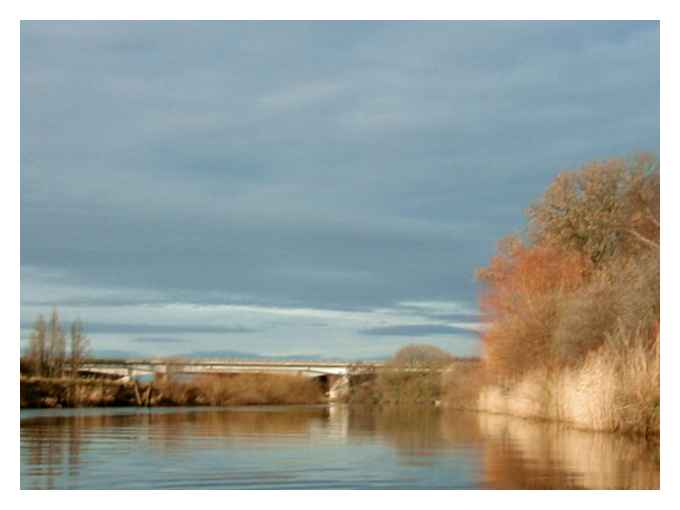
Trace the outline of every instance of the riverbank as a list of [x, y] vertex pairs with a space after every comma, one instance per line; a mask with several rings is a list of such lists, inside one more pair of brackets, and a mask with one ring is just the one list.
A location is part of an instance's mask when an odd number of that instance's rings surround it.
[[539, 367], [513, 380], [500, 381], [485, 372], [485, 366], [472, 367], [467, 371], [448, 370], [444, 375], [444, 405], [448, 407], [558, 422], [583, 430], [630, 433], [658, 439], [660, 432], [660, 364], [658, 343], [650, 348], [637, 343], [623, 348], [605, 345], [588, 355], [583, 362], [575, 366], [555, 368]]
[[315, 381], [299, 376], [264, 374], [238, 374], [226, 376], [212, 375], [198, 377], [189, 381], [163, 380], [144, 383], [134, 381], [124, 382], [96, 379], [20, 377], [20, 408], [110, 407], [117, 406], [195, 406], [313, 404], [325, 402], [324, 388]]
[[[575, 428], [587, 430], [631, 433], [653, 438], [660, 435], [659, 366], [658, 348], [648, 349], [638, 343], [626, 349], [605, 346], [590, 354], [581, 364], [557, 369], [538, 368], [514, 379], [498, 380], [481, 362], [452, 364], [447, 369], [424, 372], [389, 371], [364, 375], [353, 380], [340, 402], [366, 406], [441, 405], [448, 408], [469, 410], [563, 423]], [[21, 377], [21, 408], [111, 407], [116, 406], [214, 406], [239, 405], [316, 404], [328, 402], [327, 388], [313, 380], [298, 376], [266, 374], [239, 374], [235, 375], [206, 375], [187, 380], [165, 379], [146, 383], [113, 381], [101, 379], [82, 379]]]
[[481, 286], [479, 308], [485, 320], [480, 336], [484, 365], [478, 373], [461, 376], [454, 371], [448, 375], [446, 404], [453, 406], [467, 406], [476, 410], [557, 421], [588, 430], [627, 432], [648, 436], [659, 435], [660, 388], [659, 375], [660, 317], [660, 166], [655, 157], [644, 155], [591, 162], [580, 168], [560, 173], [542, 195], [527, 208], [527, 225], [519, 232], [499, 240], [496, 253], [476, 274]]

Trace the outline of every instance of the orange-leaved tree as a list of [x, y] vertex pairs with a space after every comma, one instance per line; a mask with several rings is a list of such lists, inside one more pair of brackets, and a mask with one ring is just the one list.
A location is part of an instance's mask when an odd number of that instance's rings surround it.
[[503, 375], [520, 374], [539, 363], [549, 361], [551, 357], [551, 336], [557, 321], [558, 304], [567, 295], [585, 283], [592, 269], [592, 263], [583, 255], [573, 250], [565, 250], [552, 245], [528, 245], [514, 235], [500, 241], [497, 255], [493, 257], [488, 266], [478, 271], [478, 278], [484, 285], [480, 303], [482, 311], [490, 322], [482, 336], [486, 360], [492, 371]]

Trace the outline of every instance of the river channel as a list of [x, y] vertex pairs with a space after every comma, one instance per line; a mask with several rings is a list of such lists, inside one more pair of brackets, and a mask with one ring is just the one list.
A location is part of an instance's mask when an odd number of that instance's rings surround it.
[[562, 426], [495, 415], [459, 412], [429, 408], [373, 409], [332, 406], [220, 408], [103, 408], [22, 410], [20, 425], [21, 447], [20, 480], [21, 489], [492, 489], [654, 489], [659, 487], [659, 449], [655, 444], [622, 435], [579, 431]]

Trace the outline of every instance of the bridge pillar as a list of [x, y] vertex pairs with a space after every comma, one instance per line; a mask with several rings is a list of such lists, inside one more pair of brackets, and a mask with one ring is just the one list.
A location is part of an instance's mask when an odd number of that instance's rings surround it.
[[343, 375], [330, 385], [328, 396], [330, 401], [337, 401], [345, 399], [349, 396], [350, 388], [350, 380], [348, 375]]

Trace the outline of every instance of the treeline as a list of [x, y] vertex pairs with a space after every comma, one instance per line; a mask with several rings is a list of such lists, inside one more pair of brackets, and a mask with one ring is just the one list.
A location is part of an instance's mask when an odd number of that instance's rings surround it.
[[47, 321], [40, 314], [35, 323], [30, 337], [28, 350], [21, 360], [21, 370], [22, 374], [46, 377], [61, 377], [69, 375], [75, 376], [84, 359], [88, 355], [90, 343], [85, 333], [83, 323], [79, 319], [72, 322], [70, 326], [68, 340], [61, 324], [58, 313], [55, 307]]
[[[590, 419], [597, 428], [658, 429], [659, 393], [659, 362], [660, 279], [659, 258], [660, 232], [660, 177], [658, 160], [648, 155], [639, 155], [629, 160], [621, 159], [590, 163], [578, 170], [565, 172], [556, 178], [542, 197], [528, 209], [527, 235], [513, 235], [503, 239], [489, 265], [477, 272], [484, 289], [479, 304], [489, 323], [482, 335], [485, 365], [483, 386], [498, 390], [493, 398], [490, 391], [482, 391], [480, 405], [494, 410], [583, 422], [585, 426]], [[588, 418], [582, 416], [589, 406], [594, 409]], [[579, 395], [572, 385], [583, 387]]]

